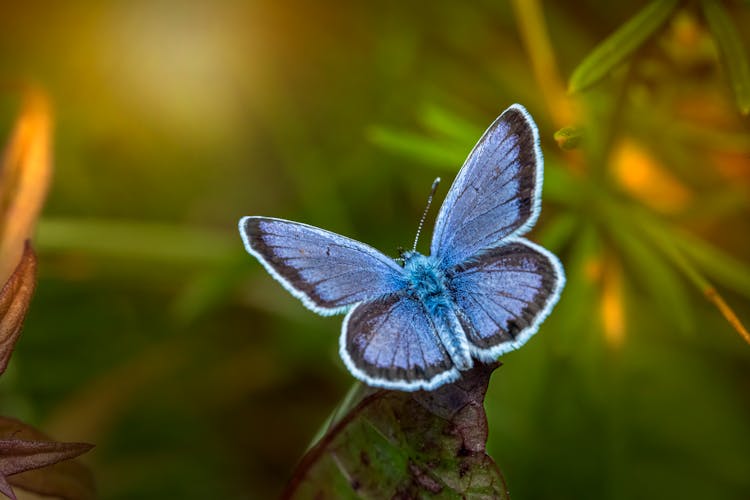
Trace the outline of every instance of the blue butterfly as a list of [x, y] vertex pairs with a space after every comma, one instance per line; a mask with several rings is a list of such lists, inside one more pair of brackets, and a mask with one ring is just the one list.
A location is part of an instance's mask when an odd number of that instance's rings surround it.
[[536, 125], [524, 107], [516, 103], [503, 112], [481, 137], [456, 177], [438, 214], [428, 257], [413, 250], [402, 253], [401, 263], [362, 243], [312, 226], [275, 218], [251, 216], [240, 219], [239, 229], [247, 251], [258, 259], [271, 275], [306, 306], [320, 315], [346, 314], [340, 335], [340, 355], [353, 376], [372, 386], [406, 391], [431, 390], [460, 378], [460, 373], [473, 367], [474, 361], [491, 362], [502, 354], [520, 347], [532, 336], [558, 300], [566, 278], [559, 259], [544, 248], [520, 237], [532, 227], [539, 216], [543, 173], [543, 161]]

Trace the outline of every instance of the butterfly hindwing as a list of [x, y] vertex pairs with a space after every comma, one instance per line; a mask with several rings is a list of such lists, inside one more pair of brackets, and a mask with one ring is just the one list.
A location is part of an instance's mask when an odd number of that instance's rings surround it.
[[422, 303], [402, 293], [393, 293], [370, 302], [360, 304], [351, 310], [344, 320], [340, 342], [340, 354], [348, 368], [355, 376], [369, 385], [402, 390], [432, 389], [459, 377], [459, 371], [454, 366], [448, 353], [441, 343], [433, 322]]
[[483, 250], [498, 246], [503, 239], [521, 235], [533, 225], [539, 213], [543, 163], [537, 129], [531, 117], [522, 106], [515, 104], [503, 112], [487, 130], [472, 151], [457, 176], [438, 214], [431, 245], [431, 254], [443, 262], [446, 268], [462, 262]]
[[320, 314], [335, 314], [343, 312], [354, 304], [400, 290], [403, 286], [402, 269], [391, 259], [369, 246], [351, 239], [312, 226], [280, 219], [261, 217], [244, 217], [239, 222], [240, 232], [248, 252], [255, 256], [278, 281], [309, 308]]
[[566, 280], [559, 259], [546, 250], [526, 240], [518, 238], [494, 249], [482, 253], [465, 264], [459, 265], [453, 271], [452, 285], [455, 290], [457, 314], [469, 341], [473, 356], [486, 362], [494, 360], [501, 354], [520, 347], [532, 336], [557, 301]]

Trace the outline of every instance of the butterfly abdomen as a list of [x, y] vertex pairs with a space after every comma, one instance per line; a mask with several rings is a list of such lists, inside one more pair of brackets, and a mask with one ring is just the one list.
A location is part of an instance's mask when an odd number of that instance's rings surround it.
[[465, 334], [454, 312], [455, 305], [453, 295], [448, 286], [448, 279], [438, 262], [433, 258], [413, 252], [407, 254], [404, 268], [407, 284], [407, 292], [419, 301], [427, 311], [439, 334], [441, 343], [445, 346], [455, 366], [460, 370], [467, 370], [472, 367], [473, 363]]

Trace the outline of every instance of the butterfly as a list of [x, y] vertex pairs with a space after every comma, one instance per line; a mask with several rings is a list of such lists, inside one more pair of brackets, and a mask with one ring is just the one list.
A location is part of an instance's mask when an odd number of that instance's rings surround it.
[[493, 122], [474, 147], [454, 181], [437, 216], [429, 256], [412, 249], [395, 260], [365, 244], [313, 226], [271, 217], [249, 216], [240, 219], [239, 228], [246, 250], [260, 261], [267, 271], [308, 308], [321, 315], [345, 314], [340, 335], [340, 356], [352, 375], [369, 385], [402, 391], [431, 390], [457, 379], [476, 362], [492, 362], [504, 353], [521, 347], [535, 332], [557, 302], [566, 279], [559, 259], [547, 250], [521, 237], [534, 225], [540, 213], [543, 161], [536, 124], [523, 106], [514, 103]]

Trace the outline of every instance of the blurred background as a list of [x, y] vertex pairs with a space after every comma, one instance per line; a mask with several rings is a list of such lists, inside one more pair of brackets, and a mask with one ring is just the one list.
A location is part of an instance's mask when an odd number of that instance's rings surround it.
[[[738, 321], [750, 322], [750, 129], [741, 87], [742, 64], [727, 58], [725, 33], [710, 26], [697, 2], [681, 2], [614, 70], [569, 97], [567, 79], [596, 46], [632, 18], [647, 2], [539, 1], [405, 2], [142, 0], [126, 2], [30, 2], [4, 4], [0, 25], [0, 129], [7, 138], [20, 101], [13, 82], [34, 82], [48, 94], [54, 111], [54, 176], [34, 242], [40, 258], [39, 285], [13, 361], [0, 382], [0, 410], [40, 427], [57, 439], [97, 443], [84, 459], [95, 473], [102, 498], [265, 498], [277, 496], [315, 433], [353, 382], [336, 353], [341, 317], [319, 318], [284, 291], [243, 249], [235, 226], [242, 215], [270, 215], [309, 223], [364, 241], [390, 255], [411, 243], [433, 178], [443, 176], [438, 203], [483, 129], [510, 103], [523, 103], [539, 124], [546, 167], [542, 217], [530, 237], [560, 255], [569, 278], [560, 303], [527, 347], [505, 356], [488, 393], [489, 452], [505, 475], [512, 496], [519, 499], [642, 498], [750, 499], [750, 350]], [[723, 4], [746, 52], [750, 43], [750, 6], [728, 1]]]

